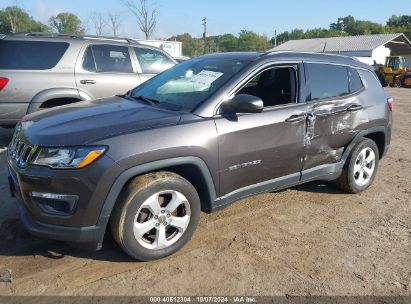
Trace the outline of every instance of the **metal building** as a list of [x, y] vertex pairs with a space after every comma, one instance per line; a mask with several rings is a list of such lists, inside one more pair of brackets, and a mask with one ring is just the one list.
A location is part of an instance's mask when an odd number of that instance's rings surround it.
[[372, 65], [374, 61], [378, 64], [384, 64], [386, 56], [395, 55], [399, 55], [403, 56], [406, 62], [407, 66], [411, 67], [411, 41], [402, 33], [397, 33], [393, 34], [381, 34], [373, 35], [351, 36], [347, 36], [327, 38], [308, 39], [296, 40], [291, 40], [280, 45], [272, 49], [272, 51], [296, 51], [319, 52], [338, 54], [355, 57], [364, 62]]

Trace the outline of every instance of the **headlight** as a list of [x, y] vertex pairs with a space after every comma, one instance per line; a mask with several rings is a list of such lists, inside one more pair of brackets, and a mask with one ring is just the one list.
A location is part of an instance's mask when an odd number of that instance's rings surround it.
[[106, 149], [105, 147], [82, 147], [74, 148], [40, 148], [32, 164], [37, 165], [47, 166], [53, 168], [82, 168], [92, 163], [96, 160], [102, 155], [103, 155]]

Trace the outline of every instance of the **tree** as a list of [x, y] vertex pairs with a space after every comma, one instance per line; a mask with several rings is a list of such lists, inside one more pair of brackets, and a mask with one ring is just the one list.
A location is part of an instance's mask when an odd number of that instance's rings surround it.
[[110, 12], [108, 15], [108, 25], [114, 37], [117, 37], [119, 34], [121, 26], [121, 22], [120, 20], [121, 14], [117, 12]]
[[[300, 29], [295, 29], [290, 32], [286, 31], [278, 35], [277, 38], [278, 45], [290, 40], [322, 38], [345, 36], [368, 35], [385, 33], [397, 31], [398, 32], [405, 32], [407, 36], [406, 28], [402, 27], [390, 28], [389, 25], [404, 24], [409, 19], [395, 16], [391, 17], [391, 23], [387, 21], [387, 26], [377, 23], [369, 21], [355, 20], [354, 16], [348, 16], [338, 19], [342, 21], [330, 24], [329, 29], [321, 28], [315, 28], [310, 30], [304, 31]], [[402, 23], [399, 22], [400, 18]], [[270, 41], [273, 42], [274, 38]]]
[[235, 36], [231, 34], [223, 34], [225, 35], [218, 36], [217, 40], [218, 42], [219, 51], [222, 52], [229, 52], [236, 51], [238, 47], [238, 38]]
[[411, 26], [411, 16], [404, 15], [400, 16], [393, 15], [387, 22], [387, 26], [392, 27], [406, 27], [406, 28]]
[[157, 8], [148, 6], [149, 0], [126, 0], [124, 3], [130, 11], [136, 17], [138, 25], [140, 29], [144, 34], [146, 39], [149, 39], [155, 30], [157, 23]]
[[386, 32], [394, 33], [398, 33], [400, 32], [404, 33], [411, 41], [411, 16], [407, 15], [399, 16], [393, 15], [387, 22], [386, 26], [385, 28]]
[[238, 50], [241, 51], [266, 51], [272, 47], [266, 36], [261, 36], [251, 31], [246, 30], [242, 30], [239, 35], [238, 42]]
[[[385, 27], [381, 24], [369, 21], [355, 20], [354, 16], [347, 16], [339, 19], [343, 20], [342, 21], [344, 26], [344, 32], [348, 34], [353, 36], [360, 35], [365, 35], [385, 33]], [[341, 29], [341, 24], [337, 23], [332, 23], [329, 29], [337, 31]]]
[[344, 33], [342, 33], [337, 30], [334, 30], [330, 29], [330, 30], [323, 28], [313, 28], [315, 29], [307, 30], [304, 34], [304, 39], [323, 38], [334, 37], [343, 35], [347, 35]]
[[90, 20], [91, 19], [94, 29], [95, 34], [99, 36], [100, 36], [104, 35], [106, 26], [107, 26], [107, 22], [106, 21], [101, 13], [95, 13], [91, 16]]
[[16, 6], [10, 6], [0, 11], [0, 33], [5, 34], [10, 34], [18, 32], [47, 32], [51, 29], [46, 25], [40, 22], [34, 20], [27, 12], [20, 8]]
[[[304, 39], [305, 38], [305, 34], [303, 30], [301, 29], [293, 29], [291, 32], [287, 31], [284, 32], [277, 35], [277, 45], [279, 45], [287, 41], [292, 40]], [[271, 41], [272, 44], [274, 44], [274, 38], [272, 38]]]
[[84, 34], [85, 31], [83, 27], [80, 19], [75, 15], [71, 13], [67, 12], [62, 12], [57, 15], [50, 18], [49, 21], [50, 26], [57, 32], [59, 33], [70, 34]]
[[167, 40], [172, 41], [178, 41], [182, 42], [182, 53], [186, 56], [192, 57], [197, 56], [202, 54], [203, 50], [200, 51], [199, 42], [198, 43], [199, 38], [193, 38], [190, 34], [186, 33], [171, 37]]

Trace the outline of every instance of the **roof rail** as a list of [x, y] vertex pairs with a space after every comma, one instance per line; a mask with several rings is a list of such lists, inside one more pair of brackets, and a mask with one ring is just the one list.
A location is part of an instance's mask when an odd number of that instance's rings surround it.
[[12, 36], [35, 36], [54, 37], [67, 37], [76, 38], [77, 36], [78, 35], [70, 34], [51, 33], [45, 32], [19, 32], [21, 33], [16, 33], [9, 35]]
[[133, 39], [127, 38], [116, 37], [106, 36], [86, 35], [68, 34], [57, 33], [39, 32], [26, 32], [24, 33], [17, 33], [12, 35], [15, 36], [21, 36], [42, 37], [58, 37], [65, 38], [82, 39], [107, 40], [131, 43], [139, 44], [139, 42]]
[[298, 54], [317, 55], [322, 55], [335, 57], [339, 57], [356, 61], [356, 59], [350, 56], [349, 56], [338, 54], [323, 52], [316, 52], [298, 51], [268, 51], [262, 54], [262, 56], [264, 56], [274, 54], [288, 53], [293, 54]]
[[107, 36], [86, 35], [81, 35], [77, 38], [88, 39], [93, 40], [91, 39], [100, 40], [107, 40], [123, 42], [139, 44], [140, 43], [135, 40], [130, 38], [115, 37]]

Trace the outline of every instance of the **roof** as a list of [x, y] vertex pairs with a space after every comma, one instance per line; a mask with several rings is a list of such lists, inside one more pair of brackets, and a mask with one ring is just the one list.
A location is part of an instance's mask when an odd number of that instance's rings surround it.
[[221, 52], [223, 53], [218, 53], [206, 54], [199, 57], [200, 58], [216, 58], [226, 60], [239, 60], [252, 61], [256, 59], [262, 55], [264, 53], [254, 52]]
[[359, 67], [367, 69], [371, 68], [370, 66], [359, 61], [351, 57], [337, 54], [308, 52], [284, 51], [278, 51], [274, 50], [263, 53], [255, 52], [232, 52], [216, 53], [203, 55], [196, 58], [209, 59], [238, 60], [261, 63], [272, 62], [284, 62], [309, 61], [329, 63], [341, 64]]
[[291, 40], [284, 43], [275, 48], [271, 51], [299, 51], [335, 53], [344, 52], [354, 52], [358, 51], [363, 52], [371, 52], [378, 47], [384, 45], [388, 47], [393, 51], [398, 53], [399, 55], [404, 54], [411, 54], [411, 43], [403, 33], [395, 33], [393, 34], [363, 35], [359, 36], [349, 36], [325, 38], [295, 40]]

